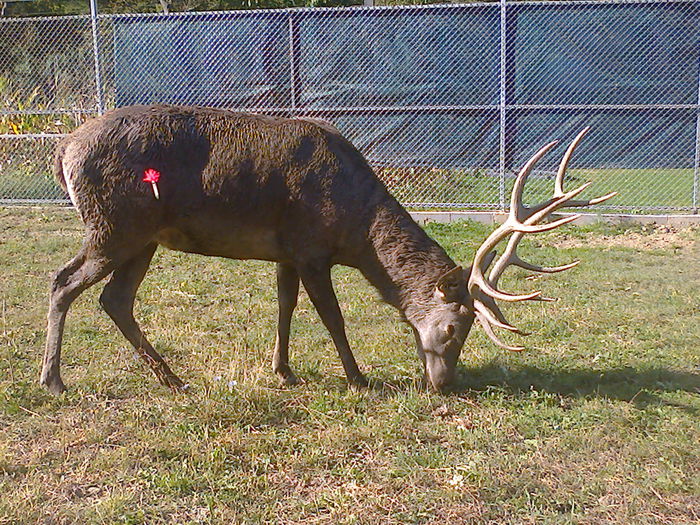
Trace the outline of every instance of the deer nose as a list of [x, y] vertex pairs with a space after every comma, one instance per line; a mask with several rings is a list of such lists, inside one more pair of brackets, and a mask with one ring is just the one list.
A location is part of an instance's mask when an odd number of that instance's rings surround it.
[[445, 392], [449, 390], [452, 385], [454, 379], [455, 373], [454, 367], [450, 367], [443, 358], [436, 356], [431, 356], [426, 359], [426, 377], [428, 385], [434, 390], [440, 392]]

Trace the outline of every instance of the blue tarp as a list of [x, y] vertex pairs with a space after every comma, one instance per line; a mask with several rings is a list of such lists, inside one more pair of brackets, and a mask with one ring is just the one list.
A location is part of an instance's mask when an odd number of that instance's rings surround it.
[[[500, 9], [498, 3], [456, 6], [356, 9], [257, 11], [188, 15], [115, 18], [114, 45], [116, 100], [118, 106], [142, 103], [169, 103], [210, 105], [262, 112], [315, 115], [333, 121], [374, 164], [395, 166], [468, 167], [498, 168], [499, 156], [501, 77]], [[577, 159], [577, 166], [632, 168], [688, 168], [694, 165], [698, 100], [700, 12], [699, 2], [601, 4], [513, 3], [507, 6], [505, 78], [506, 120], [506, 161], [517, 166], [538, 146], [556, 137], [567, 138], [589, 124], [595, 128]]]

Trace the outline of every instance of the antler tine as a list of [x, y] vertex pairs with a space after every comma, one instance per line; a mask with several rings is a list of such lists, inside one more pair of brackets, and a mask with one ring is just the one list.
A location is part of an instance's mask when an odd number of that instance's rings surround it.
[[[619, 192], [612, 192], [603, 196], [587, 200], [580, 200], [564, 201], [559, 207], [569, 208], [578, 207], [583, 207], [592, 206], [604, 202], [613, 197], [617, 196]], [[557, 199], [552, 198], [551, 199], [528, 209], [529, 213], [528, 218], [550, 205]], [[591, 185], [589, 181], [588, 185]]]
[[541, 207], [533, 208], [524, 224], [529, 225], [536, 224], [557, 209], [565, 205], [568, 201], [582, 192], [592, 184], [590, 181], [580, 186], [574, 190], [552, 199], [546, 203]]
[[[520, 258], [516, 252], [518, 244], [522, 239], [525, 233], [519, 232], [514, 232], [509, 241], [506, 248], [503, 253], [498, 259], [491, 270], [488, 277], [488, 281], [492, 288], [497, 289], [498, 281], [507, 267], [511, 265], [515, 265], [527, 270], [543, 273], [555, 273], [564, 271], [572, 268], [578, 265], [580, 261], [575, 261], [569, 264], [553, 267], [545, 267], [532, 264]], [[484, 305], [491, 310], [494, 315], [502, 322], [506, 322], [504, 317], [494, 300], [490, 298], [488, 306]], [[537, 295], [531, 298], [533, 300], [550, 302], [555, 300], [554, 299]]]
[[514, 326], [507, 323], [503, 322], [496, 318], [496, 316], [482, 303], [478, 300], [474, 300], [474, 304], [475, 310], [481, 313], [486, 319], [489, 323], [504, 329], [514, 332], [520, 331]]
[[569, 264], [553, 267], [544, 267], [527, 262], [520, 258], [517, 253], [517, 247], [524, 236], [524, 232], [514, 232], [509, 241], [506, 248], [494, 265], [489, 274], [488, 281], [493, 287], [497, 287], [498, 281], [500, 277], [508, 266], [512, 264], [520, 267], [526, 270], [542, 273], [555, 273], [567, 270], [578, 265], [580, 261], [575, 261]]
[[608, 200], [613, 197], [618, 195], [618, 192], [612, 192], [603, 196], [591, 199], [588, 201], [574, 201], [566, 205], [567, 207], [580, 206], [586, 206], [598, 204]]
[[491, 311], [493, 305], [488, 306], [480, 300], [474, 300], [475, 310], [481, 313], [490, 324], [506, 330], [523, 335], [529, 335], [526, 334], [516, 327], [507, 322], [503, 316], [502, 312], [498, 309], [500, 315], [496, 315], [495, 312]]
[[516, 295], [503, 292], [493, 287], [485, 278], [481, 272], [474, 276], [474, 271], [472, 268], [472, 274], [469, 282], [470, 288], [470, 293], [473, 297], [476, 294], [471, 292], [475, 288], [482, 291], [483, 293], [496, 299], [511, 302], [517, 302], [532, 299], [541, 295], [541, 291], [535, 291], [528, 294], [520, 295]]
[[558, 141], [553, 141], [539, 149], [522, 168], [517, 177], [512, 190], [509, 216], [514, 220], [520, 222], [527, 211], [522, 202], [522, 195], [526, 181], [534, 166], [548, 151], [558, 144]]
[[[565, 194], [563, 187], [565, 175], [571, 158], [575, 149], [591, 128], [586, 127], [576, 136], [567, 149], [560, 163], [555, 179], [554, 193], [551, 200], [530, 208], [530, 217], [548, 206], [554, 201], [564, 196]], [[588, 200], [570, 201], [561, 204], [565, 207], [583, 207], [590, 206], [601, 203], [617, 195], [617, 192], [612, 192], [603, 196]]]
[[540, 225], [519, 224], [514, 227], [514, 230], [523, 233], [539, 233], [552, 230], [560, 226], [574, 221], [580, 218], [581, 214], [573, 214], [575, 215], [568, 216], [549, 223]]
[[475, 313], [477, 321], [479, 321], [488, 337], [498, 346], [511, 351], [518, 352], [523, 351], [525, 348], [522, 346], [514, 346], [504, 343], [496, 336], [487, 319], [480, 312], [476, 311]]
[[[485, 294], [481, 293], [476, 300], [487, 309], [488, 309], [495, 318], [502, 323], [513, 326], [505, 317], [505, 316], [497, 304], [494, 298]], [[529, 333], [524, 332], [518, 329], [516, 333], [523, 335], [529, 335]]]
[[497, 287], [498, 281], [500, 277], [509, 264], [509, 262], [515, 255], [515, 251], [520, 241], [525, 234], [521, 232], [514, 232], [509, 241], [503, 253], [498, 259], [491, 270], [488, 279], [492, 286]]
[[543, 267], [538, 265], [534, 265], [523, 260], [516, 254], [515, 254], [513, 258], [512, 264], [520, 267], [526, 270], [539, 272], [540, 273], [556, 273], [568, 270], [578, 265], [581, 262], [577, 260], [567, 264], [559, 266], [553, 267]]
[[575, 149], [591, 128], [589, 126], [580, 131], [568, 147], [561, 161], [555, 180], [554, 198], [564, 195], [563, 186], [564, 178], [571, 158]]

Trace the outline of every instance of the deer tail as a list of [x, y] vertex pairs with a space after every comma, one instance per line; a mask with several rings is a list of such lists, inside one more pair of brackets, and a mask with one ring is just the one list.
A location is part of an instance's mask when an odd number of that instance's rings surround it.
[[68, 191], [68, 188], [63, 169], [63, 159], [65, 152], [66, 148], [66, 144], [63, 140], [58, 146], [55, 153], [54, 160], [53, 173], [56, 180], [58, 184], [62, 187], [64, 191]]

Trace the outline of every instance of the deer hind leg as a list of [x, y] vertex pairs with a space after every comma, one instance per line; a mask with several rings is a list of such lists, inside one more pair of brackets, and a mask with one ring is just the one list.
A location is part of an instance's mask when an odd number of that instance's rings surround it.
[[292, 314], [296, 306], [298, 296], [300, 279], [296, 269], [290, 265], [277, 263], [278, 313], [278, 326], [272, 364], [273, 370], [280, 378], [283, 385], [293, 385], [299, 382], [289, 365], [288, 352]]
[[340, 357], [348, 380], [351, 385], [363, 387], [367, 386], [368, 382], [357, 366], [356, 361], [347, 341], [342, 314], [332, 284], [330, 274], [330, 266], [326, 264], [310, 264], [306, 263], [297, 267], [302, 282], [322, 321], [330, 333]]
[[143, 360], [148, 364], [162, 384], [174, 390], [182, 389], [185, 385], [179, 377], [173, 373], [165, 361], [155, 350], [145, 337], [133, 315], [133, 309], [136, 293], [145, 275], [158, 244], [154, 243], [148, 245], [137, 255], [114, 270], [100, 297], [100, 303], [125, 337], [132, 345]]
[[113, 261], [98, 254], [88, 248], [86, 243], [81, 249], [78, 255], [57, 272], [53, 278], [48, 316], [47, 338], [40, 383], [48, 388], [51, 393], [58, 395], [66, 390], [60, 375], [60, 361], [62, 338], [67, 313], [71, 304], [83, 291], [99, 281], [111, 272], [114, 266]]

